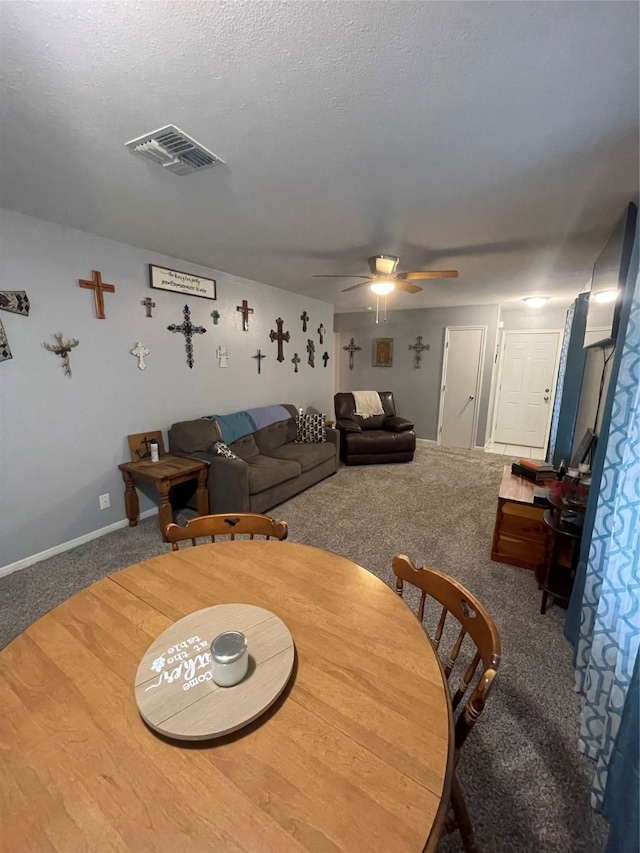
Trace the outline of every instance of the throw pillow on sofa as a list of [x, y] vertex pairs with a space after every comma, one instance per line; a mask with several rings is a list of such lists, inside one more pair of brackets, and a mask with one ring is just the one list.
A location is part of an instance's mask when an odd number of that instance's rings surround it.
[[325, 414], [299, 414], [296, 418], [297, 432], [296, 443], [311, 443], [326, 442], [325, 422]]
[[216, 442], [214, 446], [217, 454], [233, 460], [238, 460], [241, 458], [235, 454], [227, 445], [221, 442]]

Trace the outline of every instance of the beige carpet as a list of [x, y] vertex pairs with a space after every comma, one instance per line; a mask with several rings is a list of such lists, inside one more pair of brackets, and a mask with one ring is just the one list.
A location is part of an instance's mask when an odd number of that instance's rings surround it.
[[[511, 460], [496, 455], [448, 450], [420, 444], [413, 464], [343, 468], [334, 476], [271, 511], [289, 523], [290, 539], [334, 551], [356, 562], [391, 584], [391, 558], [400, 551], [451, 574], [478, 596], [493, 615], [502, 637], [503, 661], [487, 709], [464, 748], [459, 775], [481, 848], [487, 853], [600, 853], [606, 845], [607, 824], [588, 804], [592, 764], [577, 752], [579, 699], [573, 691], [572, 651], [562, 634], [565, 611], [554, 605], [544, 617], [539, 614], [540, 595], [531, 572], [490, 561], [489, 553], [502, 466]], [[98, 578], [169, 548], [160, 541], [155, 517], [132, 529], [126, 528], [0, 580], [0, 642], [1, 646], [49, 609]], [[461, 850], [458, 835], [443, 840], [442, 851]], [[393, 637], [380, 637], [380, 642], [394, 643]]]

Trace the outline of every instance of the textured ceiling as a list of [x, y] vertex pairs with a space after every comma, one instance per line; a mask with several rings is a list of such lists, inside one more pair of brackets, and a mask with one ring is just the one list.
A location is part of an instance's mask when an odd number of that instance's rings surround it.
[[[595, 256], [626, 203], [638, 194], [639, 56], [637, 2], [135, 2], [16, 2], [1, 0], [0, 202], [3, 207], [329, 301], [339, 310], [363, 310], [372, 303], [367, 289], [341, 294], [353, 281], [312, 279], [312, 274], [367, 274], [367, 256], [381, 252], [401, 255], [400, 269], [457, 267], [459, 280], [428, 283], [420, 295], [395, 294], [389, 306], [399, 308], [515, 301], [538, 292], [565, 303], [587, 283]], [[125, 141], [169, 123], [174, 123], [225, 160], [227, 164], [181, 178], [126, 151]]]

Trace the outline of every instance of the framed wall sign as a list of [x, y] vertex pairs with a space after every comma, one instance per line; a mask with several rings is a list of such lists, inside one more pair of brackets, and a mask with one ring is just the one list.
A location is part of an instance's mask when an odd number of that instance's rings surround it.
[[178, 292], [184, 295], [201, 297], [216, 300], [216, 281], [193, 274], [181, 272], [171, 269], [159, 267], [149, 264], [150, 286], [153, 288]]
[[393, 338], [380, 338], [373, 340], [373, 347], [372, 366], [381, 367], [391, 367], [393, 363]]

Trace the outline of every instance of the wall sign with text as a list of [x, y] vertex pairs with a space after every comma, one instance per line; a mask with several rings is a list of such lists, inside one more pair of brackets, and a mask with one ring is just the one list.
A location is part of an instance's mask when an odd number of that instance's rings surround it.
[[153, 288], [178, 292], [184, 295], [201, 297], [216, 300], [216, 281], [196, 275], [156, 266], [149, 264], [150, 286]]

